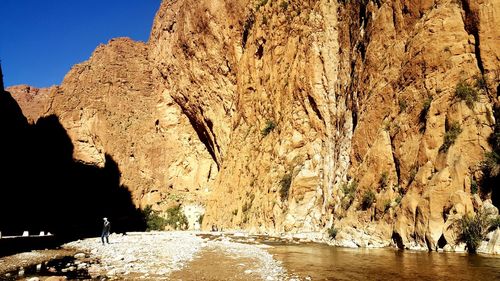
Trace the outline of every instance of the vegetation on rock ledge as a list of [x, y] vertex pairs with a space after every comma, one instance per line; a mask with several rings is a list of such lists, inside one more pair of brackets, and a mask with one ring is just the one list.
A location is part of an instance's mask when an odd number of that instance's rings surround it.
[[290, 174], [285, 174], [281, 180], [280, 183], [280, 197], [282, 201], [286, 199], [288, 197], [289, 191], [291, 185], [292, 179], [292, 175]]
[[375, 201], [375, 194], [371, 189], [366, 191], [365, 191], [362, 198], [361, 205], [362, 209], [365, 210], [371, 207], [372, 205]]
[[459, 135], [462, 131], [460, 124], [458, 122], [454, 122], [450, 124], [452, 125], [447, 126], [445, 135], [444, 136], [444, 141], [442, 145], [439, 150], [441, 152], [447, 152], [450, 147], [454, 144]]
[[276, 126], [276, 124], [273, 120], [269, 120], [266, 122], [266, 126], [262, 130], [262, 134], [263, 136], [267, 136], [270, 132], [274, 130]]
[[474, 103], [479, 100], [478, 99], [479, 97], [478, 92], [475, 87], [474, 87], [468, 83], [470, 82], [463, 80], [456, 85], [455, 93], [455, 97], [456, 97], [460, 100], [465, 101], [467, 106], [472, 109], [473, 107], [474, 109]]
[[328, 234], [331, 239], [335, 239], [338, 233], [338, 229], [335, 228], [333, 224], [328, 230]]

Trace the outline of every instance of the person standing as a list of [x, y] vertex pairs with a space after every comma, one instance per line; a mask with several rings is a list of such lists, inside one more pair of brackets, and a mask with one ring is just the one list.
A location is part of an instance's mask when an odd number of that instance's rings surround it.
[[104, 222], [101, 238], [102, 244], [105, 245], [104, 237], [106, 239], [106, 243], [109, 244], [109, 239], [110, 227], [110, 223], [106, 217], [103, 218]]

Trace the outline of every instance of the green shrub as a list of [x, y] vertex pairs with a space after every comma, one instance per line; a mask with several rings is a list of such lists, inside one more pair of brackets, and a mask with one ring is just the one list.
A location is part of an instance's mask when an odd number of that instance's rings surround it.
[[408, 106], [408, 102], [404, 99], [402, 99], [398, 101], [399, 107], [401, 113], [405, 112]]
[[172, 207], [168, 209], [167, 210], [167, 219], [165, 220], [166, 224], [170, 225], [172, 228], [176, 229], [180, 229], [182, 230], [187, 228], [188, 224], [187, 218], [186, 217], [182, 211], [181, 207], [179, 204], [178, 206]]
[[371, 207], [372, 205], [375, 201], [375, 194], [371, 189], [366, 191], [365, 191], [362, 198], [361, 205], [362, 209], [365, 210]]
[[328, 230], [328, 234], [331, 239], [335, 239], [338, 233], [338, 229], [337, 229], [332, 225]]
[[354, 179], [350, 184], [346, 183], [343, 183], [340, 187], [340, 191], [341, 189], [344, 195], [344, 196], [341, 203], [343, 209], [347, 210], [351, 204], [355, 197], [356, 191], [358, 186], [358, 182]]
[[204, 214], [200, 215], [198, 218], [198, 222], [201, 227], [204, 218]]
[[262, 130], [262, 134], [263, 136], [267, 136], [270, 132], [274, 130], [276, 126], [276, 124], [273, 120], [269, 120], [266, 122], [266, 126]]
[[402, 195], [398, 195], [395, 200], [395, 202], [398, 206], [400, 204], [402, 199]]
[[261, 7], [266, 5], [268, 1], [269, 0], [259, 0], [256, 5], [255, 9], [258, 11]]
[[292, 178], [292, 174], [289, 173], [284, 175], [280, 182], [280, 187], [279, 194], [280, 192], [280, 197], [282, 201], [288, 198], [290, 186], [291, 186]]
[[480, 212], [472, 216], [465, 216], [459, 221], [460, 227], [460, 233], [459, 240], [466, 243], [467, 249], [469, 253], [475, 253], [481, 242], [481, 241], [485, 239], [488, 228], [488, 224], [487, 217], [484, 213]]
[[451, 125], [447, 126], [445, 135], [444, 136], [444, 141], [442, 145], [439, 150], [441, 152], [447, 152], [450, 147], [454, 144], [457, 138], [462, 131], [460, 124], [457, 122], [453, 122]]
[[381, 175], [380, 179], [379, 180], [379, 184], [381, 188], [385, 188], [387, 186], [388, 182], [389, 176], [388, 172], [384, 171]]
[[471, 179], [471, 192], [472, 194], [476, 194], [478, 191], [478, 186], [477, 182], [473, 179]]
[[431, 96], [429, 96], [424, 102], [422, 106], [422, 109], [419, 116], [419, 119], [421, 123], [425, 123], [427, 116], [433, 100], [433, 97]]
[[280, 4], [281, 9], [285, 11], [286, 10], [287, 10], [289, 5], [288, 1], [282, 1]]
[[355, 180], [350, 183], [351, 184], [345, 183], [343, 183], [340, 188], [344, 194], [344, 197], [349, 197], [351, 200], [354, 199], [355, 194], [358, 186], [358, 182]]
[[148, 231], [155, 230], [164, 230], [166, 224], [166, 220], [160, 216], [158, 211], [153, 210], [151, 205], [147, 205], [142, 211], [142, 213], [146, 222], [146, 226], [147, 226], [146, 230]]
[[478, 101], [479, 96], [477, 90], [466, 81], [462, 79], [457, 85], [455, 91], [455, 97], [459, 99], [460, 100], [465, 101], [467, 105], [470, 109], [474, 107], [474, 102]]

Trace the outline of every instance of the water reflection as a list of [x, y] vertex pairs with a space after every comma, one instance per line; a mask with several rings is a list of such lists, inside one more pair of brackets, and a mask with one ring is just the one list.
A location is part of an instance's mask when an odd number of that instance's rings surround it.
[[303, 278], [309, 276], [314, 280], [441, 280], [500, 280], [500, 259], [497, 257], [451, 253], [421, 252], [403, 251], [392, 249], [355, 249], [331, 247], [326, 245], [312, 243], [304, 244], [286, 244], [268, 243], [275, 247], [269, 249], [276, 259], [281, 260], [290, 274]]

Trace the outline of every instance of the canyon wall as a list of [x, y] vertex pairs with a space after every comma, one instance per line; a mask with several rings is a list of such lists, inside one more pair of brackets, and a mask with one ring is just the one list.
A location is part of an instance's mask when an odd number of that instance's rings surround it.
[[104, 168], [107, 155], [111, 155], [117, 162], [122, 176], [121, 183], [129, 188], [136, 205], [143, 207], [151, 205], [158, 210], [166, 210], [172, 203], [185, 202], [201, 203], [208, 192], [208, 184], [216, 175], [216, 166], [210, 155], [193, 130], [187, 117], [181, 114], [181, 109], [170, 96], [163, 93], [163, 89], [153, 84], [152, 74], [153, 66], [149, 61], [147, 44], [124, 38], [118, 38], [98, 47], [88, 61], [75, 65], [65, 77], [61, 85], [51, 89], [50, 95], [36, 96], [35, 100], [42, 100], [44, 110], [33, 112], [20, 97], [26, 97], [25, 90], [19, 91], [22, 87], [13, 87], [9, 89], [22, 107], [25, 115], [30, 116], [37, 113], [57, 115], [71, 139], [74, 146], [73, 158], [82, 163]]
[[99, 47], [88, 61], [73, 67], [60, 86], [52, 91], [44, 112], [57, 114], [75, 145], [74, 157], [83, 162], [103, 166], [106, 154], [112, 155], [121, 170], [123, 183], [130, 188], [136, 204], [142, 206], [150, 204], [161, 210], [174, 203], [204, 205], [203, 228], [243, 229], [261, 233], [318, 233], [325, 236], [328, 228], [337, 228], [337, 244], [355, 246], [385, 246], [395, 241], [403, 247], [435, 249], [444, 245], [456, 247], [456, 221], [464, 215], [486, 208], [493, 209], [491, 197], [495, 190], [483, 193], [481, 164], [491, 147], [489, 141], [496, 123], [495, 114], [500, 76], [500, 2], [496, 0], [342, 1], [317, 0], [295, 1], [265, 1], [184, 0], [163, 2], [155, 18], [149, 42], [141, 43], [121, 38]]

